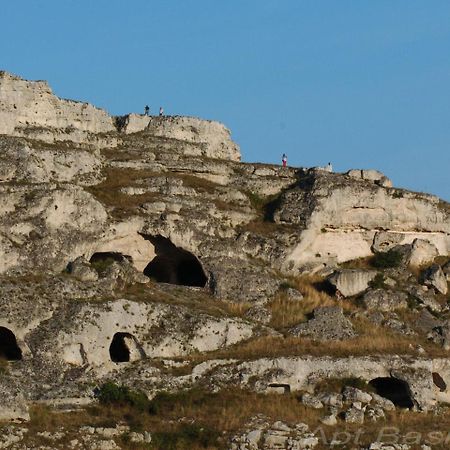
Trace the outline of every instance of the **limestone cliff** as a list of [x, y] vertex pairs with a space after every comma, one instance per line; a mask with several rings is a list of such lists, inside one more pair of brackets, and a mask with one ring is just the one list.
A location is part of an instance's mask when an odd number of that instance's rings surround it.
[[[0, 72], [0, 359], [8, 359], [7, 370], [0, 370], [0, 389], [6, 402], [0, 419], [28, 419], [29, 402], [66, 403], [70, 405], [92, 402], [92, 386], [109, 380], [141, 388], [150, 397], [163, 389], [174, 391], [194, 386], [216, 391], [231, 386], [262, 392], [312, 391], [325, 379], [346, 379], [353, 376], [372, 386], [405, 386], [397, 406], [427, 411], [450, 399], [450, 318], [448, 281], [450, 276], [450, 205], [434, 196], [394, 188], [391, 181], [375, 170], [352, 170], [342, 175], [317, 168], [284, 168], [273, 165], [240, 162], [239, 147], [231, 140], [229, 130], [219, 123], [188, 117], [155, 117], [133, 114], [115, 118], [90, 104], [58, 99], [44, 81], [34, 82]], [[347, 405], [343, 417], [361, 416], [375, 406], [358, 407]], [[330, 414], [335, 421], [345, 402], [341, 399]], [[305, 397], [305, 405], [326, 403], [323, 398]], [[362, 393], [361, 397], [375, 402], [377, 397]]]

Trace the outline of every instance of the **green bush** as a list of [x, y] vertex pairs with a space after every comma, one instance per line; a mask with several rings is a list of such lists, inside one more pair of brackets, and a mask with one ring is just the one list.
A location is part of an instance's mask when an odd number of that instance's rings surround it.
[[96, 261], [91, 262], [91, 267], [97, 271], [98, 275], [102, 276], [106, 273], [110, 266], [112, 266], [116, 261], [113, 257], [108, 257], [104, 259], [100, 259]]
[[373, 267], [382, 269], [387, 268], [392, 268], [399, 267], [402, 261], [402, 257], [401, 253], [393, 249], [392, 249], [387, 252], [383, 253], [376, 253], [373, 257], [370, 262]]
[[134, 391], [125, 386], [120, 386], [112, 382], [107, 382], [100, 387], [96, 395], [100, 403], [106, 405], [129, 406], [142, 412], [147, 411], [148, 413], [150, 406], [150, 402], [145, 394], [141, 391]]
[[377, 273], [375, 277], [372, 281], [369, 282], [369, 286], [374, 289], [381, 289], [386, 287], [385, 282], [385, 278], [383, 274], [381, 273]]

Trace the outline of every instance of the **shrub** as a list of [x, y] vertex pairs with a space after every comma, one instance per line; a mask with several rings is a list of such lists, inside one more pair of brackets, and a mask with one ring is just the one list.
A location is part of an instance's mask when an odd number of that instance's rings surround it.
[[385, 282], [385, 278], [383, 274], [381, 273], [377, 273], [374, 279], [369, 282], [369, 286], [374, 289], [381, 289], [386, 287]]
[[402, 257], [401, 253], [393, 249], [392, 249], [387, 252], [383, 253], [376, 253], [371, 260], [371, 264], [373, 267], [382, 269], [387, 268], [392, 268], [399, 267], [402, 261]]
[[107, 258], [94, 261], [90, 263], [92, 268], [96, 270], [99, 276], [101, 276], [105, 275], [105, 274], [109, 268], [111, 266], [117, 261], [111, 257], [107, 257]]
[[96, 395], [100, 403], [106, 405], [129, 406], [140, 411], [149, 411], [150, 402], [144, 392], [138, 390], [136, 391], [132, 390], [125, 386], [119, 386], [112, 382], [107, 382], [100, 387], [96, 393]]

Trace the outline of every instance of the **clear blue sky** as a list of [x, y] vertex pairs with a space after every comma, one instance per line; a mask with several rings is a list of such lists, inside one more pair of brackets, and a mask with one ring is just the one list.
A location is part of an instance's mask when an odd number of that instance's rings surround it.
[[330, 160], [338, 172], [353, 168], [378, 168], [392, 178], [396, 186], [434, 193], [450, 201], [450, 0], [64, 0], [16, 0], [3, 2], [0, 13], [0, 67], [29, 79], [47, 79], [57, 95], [91, 102], [116, 114], [142, 110], [147, 102], [154, 113], [161, 104], [168, 114], [192, 115], [222, 121], [231, 129], [235, 140], [240, 144], [244, 161], [279, 162], [283, 151], [288, 154], [290, 165], [301, 166], [325, 165]]

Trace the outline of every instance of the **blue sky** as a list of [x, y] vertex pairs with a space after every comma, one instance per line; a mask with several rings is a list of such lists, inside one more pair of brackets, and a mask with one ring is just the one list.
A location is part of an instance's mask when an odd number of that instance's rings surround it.
[[162, 104], [168, 114], [192, 115], [223, 121], [232, 131], [233, 137], [240, 145], [244, 161], [279, 162], [283, 152], [287, 152], [289, 165], [302, 166], [324, 165], [330, 160], [338, 172], [353, 168], [377, 168], [393, 179], [395, 186], [434, 193], [450, 201], [450, 2], [446, 0], [132, 0], [15, 0], [2, 4], [0, 15], [0, 67], [29, 79], [47, 79], [58, 96], [92, 102], [114, 114], [140, 112], [148, 102], [154, 113]]

